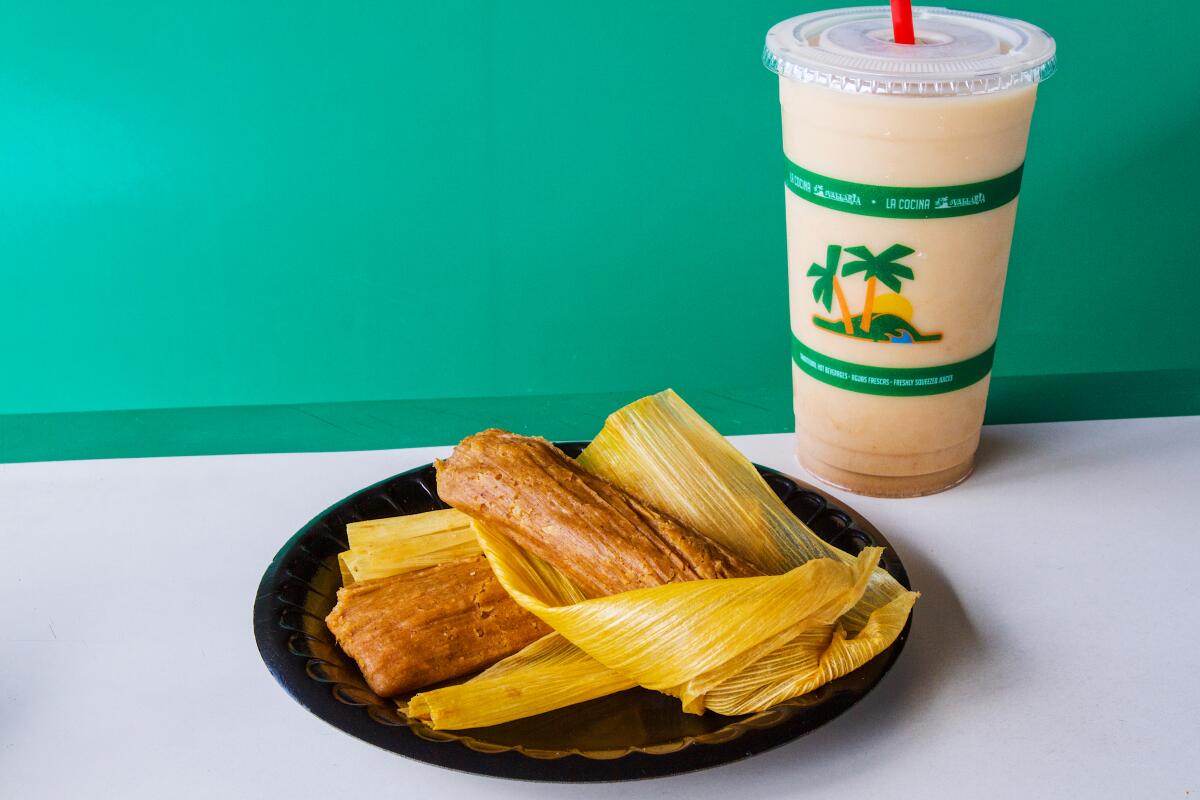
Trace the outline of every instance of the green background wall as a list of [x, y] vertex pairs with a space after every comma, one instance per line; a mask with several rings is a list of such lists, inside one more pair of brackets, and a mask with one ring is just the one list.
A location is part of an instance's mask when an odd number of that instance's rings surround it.
[[[587, 405], [672, 385], [730, 401], [718, 420], [734, 430], [786, 428], [789, 372], [778, 108], [774, 78], [758, 64], [763, 34], [775, 20], [830, 4], [757, 0], [588, 5], [544, 2], [346, 3], [113, 3], [8, 4], [0, 17], [2, 108], [0, 141], [0, 458], [20, 458], [433, 443], [492, 420], [535, 428], [556, 395]], [[1130, 36], [1126, 3], [970, 1], [964, 7], [1022, 17], [1048, 28], [1059, 40], [1060, 74], [1044, 87], [1035, 118], [997, 358], [992, 421], [1200, 412], [1197, 255], [1200, 111], [1199, 7], [1157, 0], [1137, 6], [1138, 20], [1157, 20], [1155, 39]], [[377, 402], [382, 428], [361, 439], [327, 430], [307, 439], [288, 414], [247, 430], [244, 417], [202, 412], [212, 406], [349, 409]], [[61, 412], [196, 408], [182, 417]]]

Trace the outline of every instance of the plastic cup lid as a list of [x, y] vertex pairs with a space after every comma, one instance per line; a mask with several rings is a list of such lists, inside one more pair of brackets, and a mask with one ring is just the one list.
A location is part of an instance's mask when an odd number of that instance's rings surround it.
[[888, 6], [836, 9], [797, 16], [774, 25], [768, 32], [762, 61], [767, 68], [787, 78], [853, 93], [932, 96], [985, 94], [1035, 84], [1050, 77], [1055, 71], [1055, 40], [1044, 31], [1028, 23], [1004, 17], [939, 8], [913, 7], [913, 20], [917, 45], [894, 44]]

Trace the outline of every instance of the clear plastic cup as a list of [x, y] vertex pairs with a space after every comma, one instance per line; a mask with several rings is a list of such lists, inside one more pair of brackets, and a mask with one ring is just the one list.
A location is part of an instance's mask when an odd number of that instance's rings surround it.
[[1055, 41], [1041, 29], [1018, 20], [936, 8], [913, 8], [916, 45], [894, 44], [888, 7], [860, 7], [812, 13], [783, 21], [768, 31], [763, 63], [780, 76], [797, 452], [801, 464], [819, 479], [860, 494], [900, 497], [935, 493], [963, 481], [971, 472], [981, 430], [1030, 123], [1038, 84], [1055, 71]]

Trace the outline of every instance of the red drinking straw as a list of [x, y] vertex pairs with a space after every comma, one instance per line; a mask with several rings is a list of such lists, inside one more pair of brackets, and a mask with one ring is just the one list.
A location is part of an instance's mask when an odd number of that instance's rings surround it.
[[912, 17], [911, 0], [890, 0], [890, 4], [894, 35], [894, 41], [899, 44], [914, 45], [915, 40]]

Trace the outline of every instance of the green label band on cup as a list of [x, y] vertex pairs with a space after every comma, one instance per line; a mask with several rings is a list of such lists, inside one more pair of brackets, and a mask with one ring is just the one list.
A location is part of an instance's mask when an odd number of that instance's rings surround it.
[[785, 155], [786, 171], [785, 182], [788, 189], [798, 196], [815, 204], [844, 212], [868, 216], [909, 219], [933, 219], [976, 214], [1003, 206], [1019, 195], [1023, 165], [1000, 177], [976, 183], [950, 186], [924, 187], [890, 187], [850, 182], [814, 173], [792, 162]]
[[792, 336], [792, 357], [797, 366], [808, 375], [827, 384], [850, 391], [885, 396], [921, 396], [945, 393], [964, 388], [977, 382], [987, 375], [993, 364], [995, 344], [976, 356], [956, 363], [931, 367], [911, 368], [893, 368], [863, 365], [843, 361], [819, 353]]

